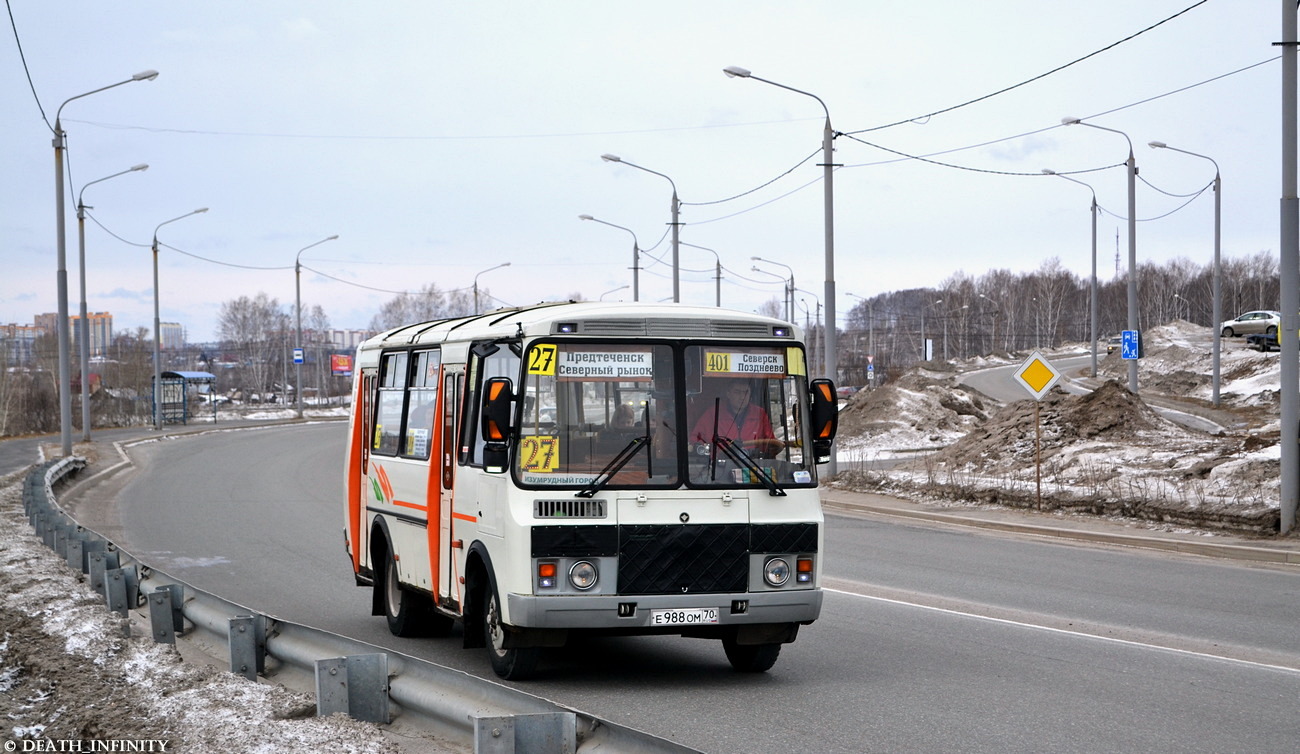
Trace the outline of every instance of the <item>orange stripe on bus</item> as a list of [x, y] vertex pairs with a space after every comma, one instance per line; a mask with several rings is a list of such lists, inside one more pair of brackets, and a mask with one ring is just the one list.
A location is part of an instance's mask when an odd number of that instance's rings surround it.
[[364, 452], [364, 417], [356, 414], [361, 411], [364, 380], [363, 376], [358, 372], [356, 379], [356, 390], [353, 402], [352, 433], [347, 480], [347, 503], [351, 551], [354, 573], [359, 572], [361, 561], [362, 490], [361, 459]]
[[455, 512], [452, 513], [452, 518], [474, 523], [478, 522], [477, 521], [477, 517], [466, 514]]
[[394, 500], [392, 505], [428, 512], [428, 507], [414, 503], [398, 500]]

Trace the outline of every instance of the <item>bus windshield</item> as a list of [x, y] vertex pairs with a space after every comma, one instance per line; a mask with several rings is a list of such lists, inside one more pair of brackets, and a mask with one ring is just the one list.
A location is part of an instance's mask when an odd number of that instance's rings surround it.
[[789, 346], [600, 343], [580, 342], [533, 343], [524, 360], [522, 411], [513, 470], [522, 486], [580, 488], [595, 484], [602, 488], [749, 487], [778, 488], [815, 485], [813, 457], [805, 452], [807, 387], [803, 349]]

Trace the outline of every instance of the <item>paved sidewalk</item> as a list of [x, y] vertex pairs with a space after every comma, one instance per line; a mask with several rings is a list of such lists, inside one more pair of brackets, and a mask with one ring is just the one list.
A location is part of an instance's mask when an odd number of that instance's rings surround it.
[[1164, 527], [1154, 522], [1123, 520], [1078, 514], [955, 504], [921, 503], [875, 494], [822, 488], [823, 507], [827, 513], [849, 515], [865, 513], [954, 525], [968, 526], [1049, 537], [1171, 551], [1240, 560], [1300, 565], [1300, 533], [1281, 537], [1270, 537], [1178, 527]]

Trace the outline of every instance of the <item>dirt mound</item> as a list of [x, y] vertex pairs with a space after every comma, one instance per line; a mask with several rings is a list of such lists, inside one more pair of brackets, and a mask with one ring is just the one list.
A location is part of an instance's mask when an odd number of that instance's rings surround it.
[[975, 424], [988, 418], [986, 403], [978, 394], [955, 382], [954, 377], [913, 368], [883, 387], [858, 391], [840, 411], [839, 424], [841, 437], [872, 437], [906, 428], [922, 442], [946, 442], [967, 431]]
[[[1069, 395], [1058, 389], [1051, 391], [1039, 405], [1042, 453], [1048, 458], [1062, 448], [1081, 441], [1130, 442], [1155, 429], [1176, 429], [1116, 382], [1108, 381], [1096, 390], [1083, 396]], [[1009, 461], [1016, 466], [1035, 463], [1035, 403], [1027, 400], [1007, 405], [974, 430], [933, 456], [934, 461], [953, 463], [959, 466], [997, 464]]]

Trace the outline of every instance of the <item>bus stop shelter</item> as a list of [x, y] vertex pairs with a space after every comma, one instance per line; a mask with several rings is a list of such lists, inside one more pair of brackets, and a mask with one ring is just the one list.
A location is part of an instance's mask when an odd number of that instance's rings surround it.
[[161, 375], [161, 418], [164, 423], [177, 423], [186, 424], [191, 415], [188, 400], [191, 390], [198, 394], [210, 392], [215, 386], [216, 376], [207, 372], [181, 371], [164, 371]]

